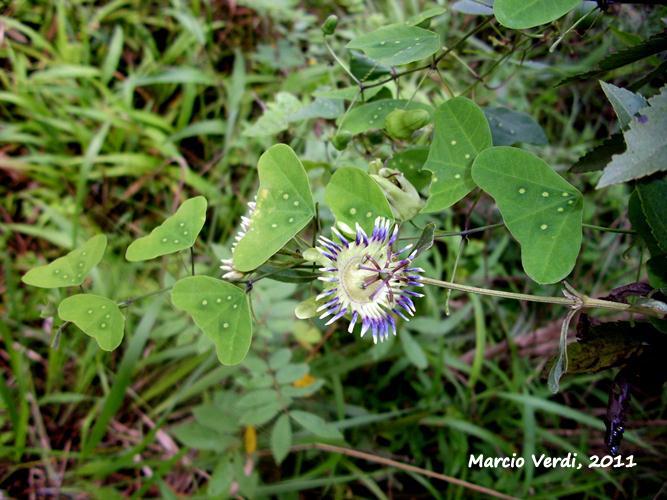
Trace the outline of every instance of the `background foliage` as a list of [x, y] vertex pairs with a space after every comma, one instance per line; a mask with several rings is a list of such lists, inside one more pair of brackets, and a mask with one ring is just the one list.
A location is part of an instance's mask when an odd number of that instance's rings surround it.
[[[594, 145], [625, 128], [612, 87], [600, 87], [597, 78], [653, 96], [664, 81], [659, 50], [627, 67], [604, 56], [637, 44], [663, 28], [664, 8], [624, 6], [590, 14], [570, 30], [591, 6], [577, 7], [563, 18], [530, 31], [507, 30], [482, 7], [491, 2], [337, 1], [88, 2], [64, 1], [11, 3], [0, 16], [0, 247], [2, 251], [0, 385], [0, 488], [13, 497], [85, 494], [92, 497], [206, 495], [283, 495], [464, 497], [471, 491], [376, 461], [386, 457], [518, 496], [653, 497], [665, 484], [665, 393], [632, 399], [623, 453], [636, 456], [634, 469], [562, 469], [482, 470], [467, 467], [468, 455], [606, 454], [603, 419], [613, 372], [585, 373], [564, 377], [560, 394], [552, 397], [541, 374], [547, 359], [557, 349], [562, 309], [430, 290], [419, 305], [419, 316], [387, 343], [375, 346], [319, 321], [297, 321], [294, 307], [312, 293], [291, 283], [259, 280], [252, 289], [255, 334], [250, 354], [239, 367], [220, 366], [212, 343], [163, 293], [136, 298], [170, 286], [191, 271], [187, 252], [136, 264], [124, 261], [127, 245], [163, 222], [185, 199], [202, 194], [208, 201], [208, 220], [194, 245], [196, 273], [218, 277], [219, 258], [227, 258], [238, 221], [256, 191], [258, 157], [275, 142], [289, 143], [304, 163], [317, 203], [326, 202], [325, 186], [351, 166], [365, 168], [373, 158], [389, 158], [399, 143], [383, 136], [384, 116], [401, 104], [423, 110], [460, 94], [483, 106], [496, 145], [515, 143], [511, 129], [519, 132], [524, 144], [562, 174]], [[126, 323], [121, 347], [110, 354], [73, 327], [60, 330], [56, 305], [69, 294], [65, 289], [29, 289], [18, 280], [29, 269], [53, 260], [99, 233], [109, 237], [104, 259], [83, 283], [87, 291], [122, 302]], [[450, 277], [455, 266], [457, 281], [519, 291], [558, 294], [558, 286], [538, 286], [523, 273], [519, 248], [503, 228], [443, 238], [421, 264], [431, 276]], [[584, 229], [582, 249], [570, 279], [593, 296], [644, 277], [641, 247], [628, 235]], [[374, 41], [358, 36], [406, 20], [412, 26], [426, 24], [451, 51], [438, 62], [438, 70], [415, 71], [393, 82], [391, 65], [430, 56], [438, 47], [423, 33], [429, 54], [401, 46], [401, 62], [381, 50], [367, 52], [379, 65], [352, 51]], [[585, 197], [584, 221], [628, 230], [629, 189], [621, 183], [596, 192], [599, 172], [567, 177]], [[441, 213], [418, 215], [416, 225], [435, 222], [440, 230], [455, 232], [500, 221], [493, 198], [473, 195]], [[359, 80], [387, 82], [364, 90], [365, 103], [346, 112], [358, 91], [325, 47], [320, 26], [331, 12], [341, 17], [330, 46]], [[430, 181], [412, 167], [427, 161], [428, 133], [412, 141], [415, 149], [392, 158], [419, 188]], [[376, 462], [330, 452], [321, 442], [332, 442], [369, 453]], [[340, 153], [333, 145], [337, 132], [362, 133]], [[636, 197], [648, 207], [654, 188], [639, 187]], [[325, 209], [319, 215], [326, 226], [334, 216]], [[591, 74], [556, 84], [583, 70]], [[516, 128], [501, 126], [510, 113]], [[653, 257], [662, 255], [658, 240], [652, 250]]]

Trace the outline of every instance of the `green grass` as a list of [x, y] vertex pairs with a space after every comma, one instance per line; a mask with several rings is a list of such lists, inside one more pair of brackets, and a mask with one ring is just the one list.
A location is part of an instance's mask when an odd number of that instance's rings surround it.
[[[110, 237], [106, 256], [85, 284], [85, 289], [121, 301], [167, 287], [190, 272], [186, 253], [138, 265], [122, 258], [129, 243], [155, 226], [184, 199], [201, 193], [209, 200], [208, 220], [195, 248], [197, 273], [218, 277], [218, 259], [228, 256], [232, 235], [256, 187], [256, 159], [271, 143], [288, 142], [303, 159], [319, 202], [333, 168], [387, 157], [391, 148], [366, 141], [338, 156], [325, 144], [337, 128], [330, 119], [291, 124], [273, 136], [251, 137], [242, 133], [283, 90], [306, 102], [317, 87], [349, 85], [343, 70], [330, 64], [318, 27], [333, 8], [342, 19], [333, 48], [342, 55], [346, 38], [419, 11], [419, 1], [274, 2], [250, 9], [250, 2], [163, 2], [62, 0], [54, 2], [14, 2], [0, 11], [4, 37], [0, 45], [0, 292], [0, 491], [9, 497], [81, 494], [99, 498], [132, 497], [222, 496], [234, 481], [246, 497], [278, 496], [469, 498], [471, 491], [415, 472], [320, 449], [300, 447], [277, 466], [269, 452], [271, 424], [257, 423], [258, 449], [247, 459], [243, 424], [228, 406], [251, 390], [257, 367], [284, 346], [324, 385], [310, 396], [294, 399], [290, 408], [316, 413], [344, 433], [346, 447], [451, 476], [516, 497], [554, 498], [569, 495], [594, 498], [655, 496], [666, 481], [666, 398], [634, 400], [623, 450], [639, 464], [633, 469], [480, 470], [467, 467], [469, 455], [605, 454], [603, 420], [612, 373], [564, 377], [559, 395], [550, 395], [541, 371], [556, 342], [564, 309], [453, 293], [445, 317], [445, 291], [429, 290], [419, 304], [419, 319], [403, 326], [407, 337], [376, 346], [316, 321], [307, 336], [293, 316], [294, 307], [310, 290], [262, 279], [252, 291], [257, 326], [248, 364], [224, 368], [190, 320], [171, 306], [168, 293], [154, 295], [128, 306], [125, 342], [109, 354], [72, 326], [62, 331], [57, 347], [49, 347], [59, 323], [54, 308], [69, 292], [27, 288], [19, 277], [31, 267], [51, 261], [99, 231]], [[505, 31], [492, 23], [420, 85], [421, 74], [412, 74], [389, 88], [404, 98], [440, 103], [452, 92], [529, 113], [543, 126], [551, 143], [539, 153], [560, 172], [615, 125], [596, 81], [554, 88], [563, 73], [587, 66], [624, 40], [609, 28], [643, 35], [658, 28], [660, 11], [632, 10], [641, 23], [611, 15], [568, 35], [553, 55], [547, 49], [577, 17], [570, 16], [543, 30], [540, 40]], [[503, 227], [469, 236], [455, 274], [457, 281], [527, 293], [559, 294], [558, 286], [534, 286], [521, 271], [518, 247]], [[641, 257], [628, 236], [584, 229], [584, 245], [571, 282], [584, 292], [601, 295], [636, 278]], [[621, 187], [595, 192], [596, 174], [567, 177], [586, 195], [584, 222], [626, 228], [627, 191]], [[449, 277], [460, 247], [459, 237], [444, 238], [422, 263], [431, 277]], [[479, 20], [449, 11], [432, 25], [451, 45]], [[442, 231], [461, 230], [470, 206], [461, 202], [443, 216], [418, 216], [418, 226], [433, 220]], [[490, 197], [482, 197], [471, 216], [470, 228], [499, 222]], [[294, 425], [294, 445], [314, 443], [315, 437]], [[541, 328], [554, 330], [531, 344], [531, 334]], [[216, 406], [213, 423], [201, 415]], [[510, 341], [489, 358], [483, 353]], [[406, 225], [405, 237], [418, 232]]]

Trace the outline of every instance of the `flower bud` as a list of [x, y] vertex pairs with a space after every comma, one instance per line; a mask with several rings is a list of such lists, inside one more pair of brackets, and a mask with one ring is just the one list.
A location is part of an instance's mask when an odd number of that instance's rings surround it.
[[331, 140], [332, 144], [336, 150], [341, 151], [345, 149], [349, 143], [353, 136], [350, 132], [343, 131], [336, 134]]
[[330, 35], [334, 34], [337, 26], [338, 21], [338, 17], [333, 14], [327, 17], [327, 18], [321, 26], [321, 29], [324, 35]]
[[430, 120], [430, 114], [425, 110], [421, 109], [403, 110], [397, 109], [388, 114], [385, 120], [385, 129], [390, 136], [396, 139], [407, 139], [411, 137], [412, 133], [428, 124]]
[[405, 177], [402, 172], [394, 169], [381, 168], [378, 175], [371, 174], [371, 176], [381, 188], [388, 200], [395, 218], [405, 221], [410, 219], [419, 213], [424, 205], [424, 201], [420, 198], [419, 194], [415, 188]]

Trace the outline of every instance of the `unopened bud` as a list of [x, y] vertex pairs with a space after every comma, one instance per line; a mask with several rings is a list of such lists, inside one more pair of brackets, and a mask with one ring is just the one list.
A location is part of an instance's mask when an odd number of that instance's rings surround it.
[[419, 109], [411, 110], [395, 110], [388, 114], [385, 120], [385, 129], [390, 136], [396, 139], [407, 139], [411, 137], [414, 132], [429, 123], [430, 119], [430, 115], [427, 110]]
[[418, 192], [415, 188], [405, 177], [400, 171], [387, 168], [381, 168], [378, 175], [371, 175], [383, 191], [389, 203], [395, 217], [400, 220], [409, 220], [420, 212], [425, 202], [420, 197]]
[[324, 35], [330, 35], [334, 34], [338, 23], [338, 17], [333, 14], [327, 17], [327, 18], [321, 26], [321, 29]]
[[336, 150], [341, 151], [345, 149], [351, 140], [353, 136], [350, 132], [343, 131], [336, 134], [331, 140], [332, 144]]

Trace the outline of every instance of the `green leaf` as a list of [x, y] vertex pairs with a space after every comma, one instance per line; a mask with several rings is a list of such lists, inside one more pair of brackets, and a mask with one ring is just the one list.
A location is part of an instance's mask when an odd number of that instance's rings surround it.
[[[361, 97], [360, 89], [358, 85], [355, 85], [346, 87], [334, 89], [324, 89], [316, 90], [313, 94], [314, 97], [339, 100], [346, 100], [351, 101]], [[365, 99], [368, 100], [373, 97], [385, 87], [377, 86], [367, 89], [365, 89], [363, 94]]]
[[276, 144], [263, 153], [258, 162], [259, 186], [255, 209], [251, 217], [248, 230], [243, 238], [238, 243], [233, 254], [233, 264], [235, 269], [244, 272], [258, 268], [286, 244], [308, 224], [316, 212], [307, 175], [301, 162], [292, 149], [284, 144]]
[[662, 254], [662, 251], [657, 242], [654, 236], [651, 228], [646, 219], [641, 203], [637, 188], [631, 193], [628, 204], [628, 216], [631, 222], [633, 229], [641, 238], [646, 245], [651, 255], [656, 256]]
[[406, 20], [406, 24], [415, 26], [419, 26], [428, 21], [445, 13], [446, 12], [446, 8], [439, 6], [434, 6], [427, 9], [412, 16]]
[[169, 217], [160, 225], [152, 230], [150, 234], [140, 238], [131, 243], [127, 249], [125, 256], [127, 260], [132, 262], [149, 260], [161, 256], [187, 249], [194, 245], [196, 239], [204, 224], [206, 217], [207, 201], [202, 195], [189, 199], [182, 203], [174, 214]]
[[646, 222], [649, 226], [655, 241], [660, 250], [667, 253], [667, 179], [662, 178], [653, 180], [646, 182], [637, 182], [636, 188], [641, 206]]
[[276, 382], [279, 384], [289, 384], [301, 378], [306, 375], [309, 371], [309, 366], [305, 363], [301, 363], [297, 364], [289, 364], [279, 369], [276, 374]]
[[211, 429], [196, 422], [186, 422], [171, 428], [171, 432], [181, 443], [190, 448], [201, 450], [206, 450], [222, 452], [234, 442], [234, 438], [228, 435], [220, 434]]
[[107, 244], [107, 239], [105, 235], [101, 234], [92, 237], [80, 247], [46, 265], [41, 266], [31, 269], [22, 277], [22, 281], [29, 285], [44, 288], [54, 288], [76, 286], [80, 285], [92, 268], [96, 266], [102, 258]]
[[605, 139], [577, 160], [577, 162], [568, 170], [574, 173], [582, 173], [602, 170], [610, 161], [613, 155], [623, 153], [626, 148], [622, 134], [618, 132]]
[[539, 145], [544, 145], [548, 143], [547, 138], [543, 130], [540, 126], [530, 115], [503, 107], [485, 107], [483, 111], [489, 123], [494, 146], [501, 146], [505, 145], [510, 146], [520, 142], [525, 143]]
[[667, 126], [667, 87], [663, 87], [662, 91], [648, 100], [648, 106], [643, 108], [638, 116], [631, 120], [628, 130], [623, 133], [627, 149], [624, 153], [614, 156], [603, 172], [597, 186], [598, 189], [603, 187], [644, 177], [658, 172], [667, 170]]
[[424, 352], [421, 346], [407, 330], [401, 332], [399, 336], [405, 353], [410, 362], [420, 369], [426, 369], [428, 366], [428, 361]]
[[495, 16], [499, 23], [506, 27], [514, 29], [523, 29], [530, 28], [551, 22], [563, 16], [580, 4], [582, 0], [495, 0], [493, 8]]
[[425, 168], [433, 173], [429, 197], [422, 212], [437, 212], [454, 204], [468, 194], [475, 186], [470, 173], [472, 163], [480, 152], [492, 145], [492, 138], [490, 128], [482, 110], [472, 101], [464, 97], [457, 97], [449, 100], [437, 108], [434, 119], [434, 134]]
[[269, 367], [274, 371], [279, 369], [287, 365], [291, 359], [292, 353], [290, 349], [286, 348], [283, 348], [276, 351], [270, 356], [269, 361]]
[[280, 464], [289, 452], [292, 442], [292, 431], [289, 418], [286, 414], [282, 414], [275, 422], [271, 434], [270, 443], [271, 441], [271, 450], [277, 464]]
[[440, 38], [438, 34], [418, 27], [404, 24], [392, 24], [378, 29], [370, 33], [358, 37], [349, 42], [346, 48], [362, 50], [365, 54], [381, 63], [393, 66], [406, 64], [426, 58], [438, 51], [440, 47]]
[[532, 279], [541, 284], [554, 283], [566, 277], [574, 266], [581, 246], [582, 230], [583, 197], [580, 192], [551, 169], [547, 163], [529, 152], [506, 146], [488, 148], [478, 156], [472, 168], [472, 177], [477, 184], [494, 198], [509, 230], [520, 244], [523, 268]]
[[416, 189], [420, 191], [428, 187], [431, 181], [431, 173], [423, 168], [428, 156], [429, 147], [415, 147], [397, 153], [390, 158], [387, 162], [387, 168], [394, 169], [401, 171], [407, 179]]
[[493, 0], [458, 0], [451, 5], [451, 10], [457, 12], [470, 15], [493, 15]]
[[58, 316], [64, 321], [72, 322], [86, 334], [94, 338], [102, 350], [111, 351], [119, 346], [124, 336], [125, 318], [116, 303], [106, 297], [90, 294], [78, 294], [66, 298], [58, 305]]
[[619, 125], [621, 129], [625, 129], [635, 115], [643, 108], [648, 105], [646, 99], [640, 95], [623, 88], [618, 87], [600, 80], [600, 84], [605, 94], [612, 105], [619, 121]]
[[349, 132], [353, 134], [358, 134], [366, 132], [370, 130], [380, 129], [384, 127], [386, 118], [388, 114], [397, 109], [403, 109], [407, 110], [416, 109], [423, 109], [431, 112], [430, 106], [420, 103], [413, 102], [405, 100], [387, 99], [380, 99], [380, 100], [369, 102], [356, 107], [351, 110], [345, 115], [340, 123], [340, 130]]
[[308, 431], [317, 436], [326, 439], [343, 439], [342, 434], [332, 425], [326, 422], [320, 417], [314, 414], [297, 410], [289, 412], [290, 417], [294, 419], [301, 426]]
[[[361, 82], [371, 81], [391, 74], [391, 67], [380, 63], [368, 57], [361, 52], [351, 51], [349, 68], [351, 73]], [[364, 93], [365, 98], [369, 99], [384, 87], [377, 87], [368, 90], [369, 94]], [[356, 86], [357, 93], [359, 93], [359, 85]]]
[[341, 115], [345, 109], [342, 101], [338, 99], [316, 98], [314, 101], [302, 107], [297, 111], [287, 117], [288, 122], [303, 121], [315, 118], [334, 119]]
[[660, 289], [664, 291], [667, 290], [667, 253], [650, 258], [646, 263], [647, 268], [648, 280], [651, 286], [656, 289]]
[[365, 172], [353, 167], [344, 167], [335, 171], [326, 188], [325, 195], [325, 201], [338, 221], [343, 222], [353, 229], [358, 222], [364, 230], [368, 232], [372, 230], [376, 217], [385, 217], [393, 220], [392, 212], [388, 202], [382, 191], [375, 181]]
[[193, 319], [195, 323], [215, 345], [218, 358], [223, 365], [234, 365], [239, 363], [245, 358], [250, 346], [252, 335], [252, 324], [248, 299], [243, 290], [227, 282], [206, 276], [194, 276], [181, 279], [174, 286], [171, 293], [172, 302], [175, 307], [188, 313]]

